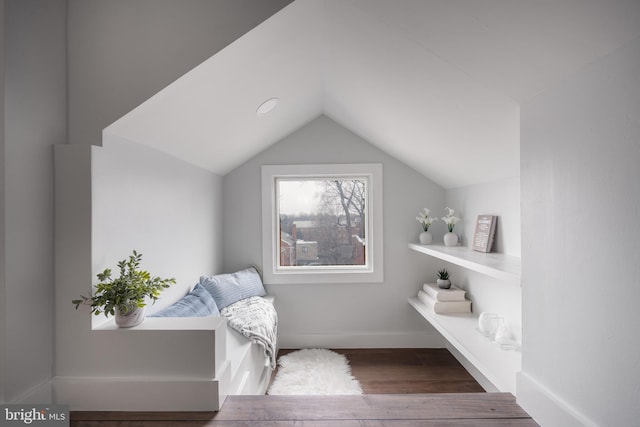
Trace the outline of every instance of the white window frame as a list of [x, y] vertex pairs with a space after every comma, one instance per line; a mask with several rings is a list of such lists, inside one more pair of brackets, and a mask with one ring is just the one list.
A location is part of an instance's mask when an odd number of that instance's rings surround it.
[[[369, 164], [358, 163], [354, 164], [279, 165], [262, 165], [262, 225], [263, 281], [267, 284], [344, 283], [378, 283], [383, 281], [383, 195], [382, 164]], [[281, 178], [288, 179], [329, 179], [333, 177], [346, 178], [366, 177], [368, 181], [367, 188], [366, 222], [367, 260], [366, 266], [307, 266], [299, 269], [279, 268], [279, 218], [276, 202], [276, 180]]]

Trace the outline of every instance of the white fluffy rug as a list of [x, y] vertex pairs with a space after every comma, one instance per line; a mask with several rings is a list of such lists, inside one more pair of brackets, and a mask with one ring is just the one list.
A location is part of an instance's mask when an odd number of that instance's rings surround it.
[[345, 356], [326, 349], [304, 349], [281, 356], [278, 360], [278, 370], [275, 378], [267, 394], [272, 395], [358, 395], [363, 393], [360, 383], [351, 375], [351, 369]]

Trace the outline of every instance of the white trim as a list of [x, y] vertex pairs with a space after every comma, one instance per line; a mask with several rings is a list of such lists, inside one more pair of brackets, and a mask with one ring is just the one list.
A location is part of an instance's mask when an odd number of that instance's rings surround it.
[[52, 388], [51, 379], [48, 379], [31, 388], [17, 397], [13, 399], [7, 403], [16, 404], [40, 404], [53, 403], [53, 393]]
[[[263, 279], [266, 284], [326, 283], [378, 283], [383, 281], [383, 189], [382, 164], [325, 164], [321, 165], [262, 165], [262, 229]], [[277, 178], [299, 177], [304, 178], [316, 177], [320, 178], [333, 176], [354, 177], [367, 177], [369, 182], [366, 222], [367, 250], [367, 267], [343, 267], [329, 268], [322, 266], [307, 271], [278, 269], [278, 240], [277, 216], [275, 200], [275, 183]]]
[[516, 377], [517, 385], [517, 402], [535, 421], [541, 425], [552, 427], [556, 426], [561, 427], [595, 427], [599, 425], [588, 418], [566, 402], [553, 392], [524, 372], [520, 372]]
[[316, 334], [312, 333], [290, 334], [282, 333], [278, 335], [279, 348], [287, 349], [308, 348], [445, 348], [446, 342], [438, 332], [418, 332], [374, 333], [366, 333], [368, 332], [344, 334], [339, 332], [333, 333]]
[[54, 377], [53, 382], [54, 390], [57, 403], [70, 405], [70, 411], [217, 411], [221, 408], [226, 396], [219, 394], [222, 387], [218, 379], [203, 379], [181, 378], [162, 379], [148, 378], [114, 378], [66, 377]]

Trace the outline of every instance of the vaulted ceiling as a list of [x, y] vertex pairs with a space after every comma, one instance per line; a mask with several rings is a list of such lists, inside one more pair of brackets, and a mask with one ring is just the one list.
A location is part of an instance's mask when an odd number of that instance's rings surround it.
[[[323, 113], [444, 187], [451, 188], [519, 175], [519, 106], [567, 76], [640, 35], [640, 1], [629, 0], [296, 0], [284, 9], [182, 77], [107, 128], [105, 132], [155, 148], [222, 175]], [[277, 109], [265, 116], [256, 116], [257, 105], [272, 97], [281, 98]]]

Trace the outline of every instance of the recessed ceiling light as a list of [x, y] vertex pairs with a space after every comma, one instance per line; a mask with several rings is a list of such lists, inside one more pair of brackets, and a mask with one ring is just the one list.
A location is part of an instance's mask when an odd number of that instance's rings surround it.
[[279, 98], [272, 98], [265, 101], [257, 108], [256, 113], [257, 117], [265, 116], [276, 108], [279, 102]]

